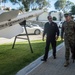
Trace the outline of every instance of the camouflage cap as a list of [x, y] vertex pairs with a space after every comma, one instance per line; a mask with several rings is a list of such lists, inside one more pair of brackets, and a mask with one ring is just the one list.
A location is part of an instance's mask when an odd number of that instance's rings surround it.
[[67, 13], [63, 15], [66, 17], [71, 16], [72, 18], [72, 14], [71, 13]]

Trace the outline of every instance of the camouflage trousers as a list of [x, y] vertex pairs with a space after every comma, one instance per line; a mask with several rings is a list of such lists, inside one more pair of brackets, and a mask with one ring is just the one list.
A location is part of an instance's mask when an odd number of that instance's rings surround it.
[[65, 41], [65, 59], [68, 60], [69, 60], [70, 56], [70, 53], [73, 53], [73, 48], [72, 50], [73, 42], [75, 41], [71, 40], [68, 40], [68, 38], [63, 40]]

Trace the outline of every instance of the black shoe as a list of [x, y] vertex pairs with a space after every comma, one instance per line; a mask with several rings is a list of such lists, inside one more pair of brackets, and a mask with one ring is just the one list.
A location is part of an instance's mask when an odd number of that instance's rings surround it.
[[56, 56], [54, 56], [54, 59], [56, 59]]
[[45, 59], [41, 59], [41, 61], [46, 61], [44, 62], [48, 61]]
[[75, 58], [74, 60], [73, 58], [73, 64], [74, 62]]

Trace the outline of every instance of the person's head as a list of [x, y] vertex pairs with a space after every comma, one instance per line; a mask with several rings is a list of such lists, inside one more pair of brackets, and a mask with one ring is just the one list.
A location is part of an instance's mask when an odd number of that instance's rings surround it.
[[47, 18], [49, 21], [50, 22], [52, 22], [52, 16], [49, 15]]
[[72, 15], [70, 13], [66, 13], [65, 15], [64, 13], [65, 20], [69, 22], [70, 21], [72, 20]]

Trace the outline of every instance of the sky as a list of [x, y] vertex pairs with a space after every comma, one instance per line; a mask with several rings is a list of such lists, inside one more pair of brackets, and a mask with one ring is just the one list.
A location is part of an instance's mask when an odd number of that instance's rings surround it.
[[15, 9], [19, 8], [19, 4], [17, 4], [13, 5], [12, 3], [8, 1], [7, 3], [0, 3], [0, 6], [4, 6], [9, 7], [13, 9]]
[[[5, 3], [6, 8], [7, 7], [9, 7], [13, 9], [14, 7], [15, 9], [19, 8], [19, 5], [18, 4], [14, 5], [11, 4], [13, 3], [7, 2], [9, 3]], [[54, 3], [58, 0], [49, 0], [51, 5], [51, 8], [48, 10], [55, 10], [54, 5]], [[75, 0], [68, 0], [70, 1], [74, 3], [75, 3]], [[5, 4], [2, 3], [1, 2], [0, 6], [2, 6]]]

